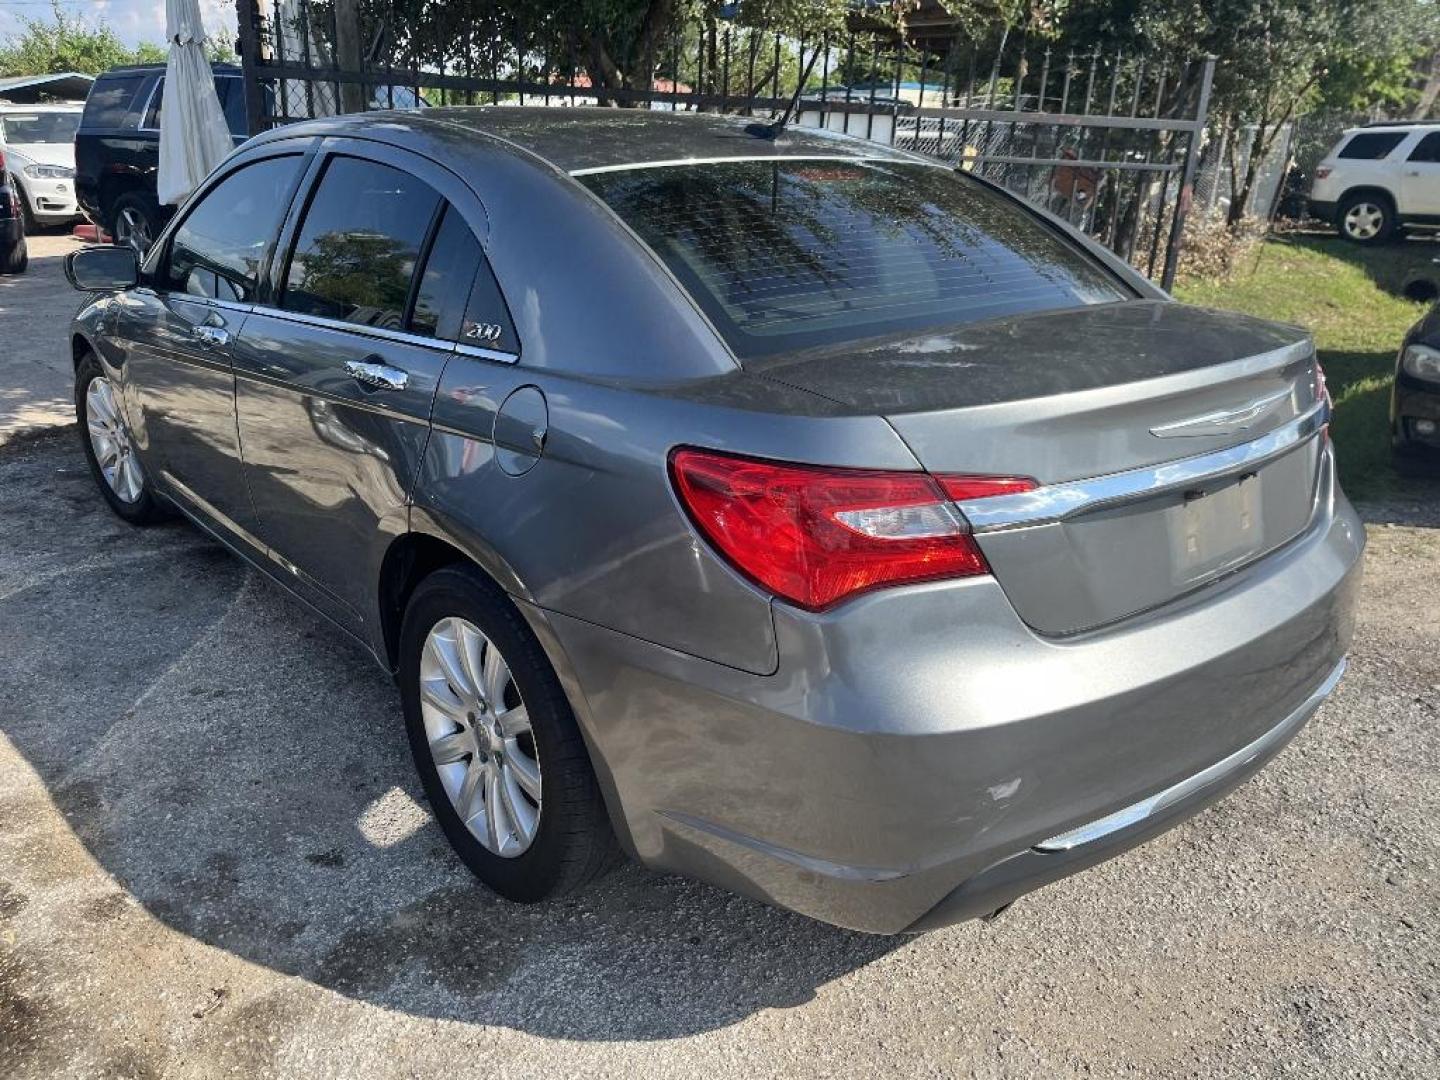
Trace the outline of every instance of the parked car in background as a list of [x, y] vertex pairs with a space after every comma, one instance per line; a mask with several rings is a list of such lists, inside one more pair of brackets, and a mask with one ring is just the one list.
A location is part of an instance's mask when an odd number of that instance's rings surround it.
[[1397, 358], [1390, 408], [1392, 446], [1398, 466], [1440, 465], [1440, 304], [1436, 304], [1406, 335]]
[[1309, 197], [1310, 215], [1333, 223], [1344, 238], [1360, 244], [1379, 244], [1404, 229], [1440, 229], [1440, 125], [1429, 123], [1378, 123], [1346, 131], [1327, 156], [1316, 167]]
[[75, 194], [74, 141], [82, 111], [79, 104], [37, 105], [14, 105], [0, 102], [0, 151], [6, 155], [6, 166], [20, 199], [28, 231], [41, 227], [67, 224], [80, 216]]
[[5, 154], [0, 150], [0, 274], [20, 274], [28, 267], [28, 251], [23, 210], [18, 193], [5, 168]]
[[1310, 338], [1297, 328], [1181, 305], [1063, 221], [944, 163], [834, 133], [771, 129], [740, 117], [631, 110], [493, 108], [367, 113], [280, 127], [252, 140], [209, 178], [142, 261], [120, 246], [68, 255], [70, 280], [99, 294], [76, 315], [71, 338], [80, 439], [101, 495], [121, 518], [143, 525], [175, 507], [362, 643], [396, 677], [411, 748], [437, 822], [468, 867], [504, 897], [531, 902], [575, 888], [606, 867], [615, 844], [654, 868], [690, 874], [856, 930], [919, 931], [995, 911], [1019, 895], [1138, 844], [1219, 798], [1277, 754], [1339, 682], [1350, 638], [1365, 530], [1337, 485], [1323, 377]]
[[[114, 241], [144, 253], [176, 209], [158, 202], [159, 132], [165, 80], [165, 65], [120, 66], [98, 77], [91, 89], [75, 139], [76, 188], [81, 208], [89, 219], [110, 234]], [[232, 138], [237, 146], [248, 138], [242, 70], [236, 65], [212, 65], [216, 89]], [[424, 103], [410, 87], [377, 87], [372, 107], [392, 103], [399, 108], [419, 107]], [[267, 86], [261, 100], [267, 114], [272, 112], [276, 88]]]

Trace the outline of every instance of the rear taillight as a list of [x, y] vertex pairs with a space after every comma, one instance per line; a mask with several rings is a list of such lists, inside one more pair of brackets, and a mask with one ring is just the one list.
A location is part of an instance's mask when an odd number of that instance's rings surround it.
[[820, 610], [861, 592], [898, 584], [989, 573], [989, 567], [954, 502], [1034, 489], [1035, 481], [1023, 477], [937, 476], [916, 472], [887, 472], [786, 464], [682, 447], [671, 454], [671, 471], [676, 493], [703, 535], [741, 572], [775, 595], [808, 610]]
[[1333, 171], [1331, 166], [1317, 166], [1314, 174], [1316, 179], [1325, 179], [1329, 177]]

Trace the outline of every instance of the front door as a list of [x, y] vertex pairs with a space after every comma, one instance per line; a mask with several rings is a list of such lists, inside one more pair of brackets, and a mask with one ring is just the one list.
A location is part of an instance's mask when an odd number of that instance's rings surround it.
[[452, 354], [463, 299], [475, 269], [470, 228], [433, 186], [415, 175], [426, 163], [391, 149], [357, 148], [354, 153], [332, 153], [321, 165], [307, 204], [286, 231], [294, 237], [289, 258], [275, 268], [273, 300], [249, 316], [234, 351], [237, 379], [237, 413], [247, 478], [265, 544], [300, 592], [357, 633], [367, 632], [386, 538], [407, 528], [407, 500], [428, 436], [431, 404], [442, 370]]
[[183, 503], [229, 531], [249, 540], [255, 521], [243, 480], [234, 408], [234, 375], [229, 351], [246, 322], [268, 247], [272, 244], [301, 171], [303, 156], [292, 153], [245, 163], [213, 186], [195, 202], [164, 248], [148, 264], [148, 287], [131, 291], [119, 307], [119, 335], [136, 343], [126, 362], [125, 388], [129, 417], [149, 468], [158, 472], [161, 483]]

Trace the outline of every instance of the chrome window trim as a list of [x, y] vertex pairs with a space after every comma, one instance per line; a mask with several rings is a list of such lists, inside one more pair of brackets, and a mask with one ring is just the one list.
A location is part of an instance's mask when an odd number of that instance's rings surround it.
[[296, 312], [271, 306], [255, 305], [252, 312], [261, 314], [286, 322], [354, 333], [360, 336], [406, 344], [446, 353], [453, 352], [457, 349], [457, 343], [443, 339], [418, 335], [407, 332]]
[[462, 342], [456, 344], [455, 351], [458, 355], [509, 364], [517, 364], [519, 360], [519, 354], [469, 345]]
[[792, 154], [788, 155], [754, 155], [698, 157], [637, 162], [580, 168], [568, 171], [570, 176], [575, 177], [643, 169], [764, 161], [800, 162], [807, 161], [824, 161], [857, 164], [887, 163], [898, 164], [914, 164], [949, 170], [954, 167], [943, 162], [884, 155], [863, 155]]
[[1033, 845], [1033, 850], [1043, 853], [1066, 852], [1142, 823], [1152, 818], [1248, 765], [1258, 757], [1274, 749], [1298, 729], [1335, 689], [1346, 670], [1347, 660], [1343, 657], [1305, 700], [1279, 723], [1245, 746], [1210, 766], [1151, 796], [1106, 816]]
[[1158, 465], [1087, 479], [1042, 486], [1032, 491], [959, 502], [959, 507], [976, 534], [1056, 522], [1111, 504], [1162, 493], [1223, 477], [1239, 469], [1256, 467], [1292, 449], [1320, 430], [1331, 419], [1328, 403], [1322, 399], [1305, 413], [1285, 425], [1247, 443]]

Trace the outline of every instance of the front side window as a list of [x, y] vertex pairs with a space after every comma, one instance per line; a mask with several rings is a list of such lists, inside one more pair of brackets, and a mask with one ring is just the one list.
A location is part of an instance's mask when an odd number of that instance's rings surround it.
[[24, 113], [0, 114], [0, 141], [14, 145], [27, 144], [64, 144], [73, 142], [75, 132], [79, 123], [79, 114], [71, 112]]
[[1405, 132], [1369, 132], [1357, 134], [1351, 138], [1339, 152], [1338, 157], [1342, 159], [1355, 160], [1382, 160], [1405, 138]]
[[916, 332], [1011, 314], [1134, 299], [1134, 294], [1119, 278], [1013, 200], [954, 170], [903, 161], [743, 160], [598, 173], [581, 177], [657, 253], [714, 323], [738, 357], [745, 358], [901, 332]]
[[405, 312], [419, 255], [441, 199], [431, 187], [405, 172], [380, 163], [337, 156], [329, 161], [308, 206], [289, 264], [281, 306], [287, 310], [349, 322], [398, 330], [405, 327]]
[[300, 154], [264, 159], [240, 168], [208, 191], [175, 232], [163, 274], [163, 285], [173, 292], [237, 302], [249, 302], [257, 289], [260, 263], [283, 218], [302, 163]]

